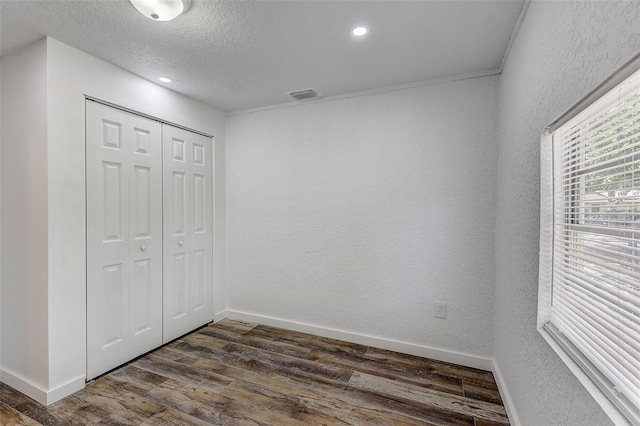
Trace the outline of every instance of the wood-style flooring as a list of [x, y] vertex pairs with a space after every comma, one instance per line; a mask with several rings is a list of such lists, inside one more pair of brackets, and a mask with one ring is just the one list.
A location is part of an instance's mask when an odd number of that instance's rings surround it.
[[509, 425], [492, 373], [374, 348], [256, 324], [224, 320], [217, 324], [204, 327], [88, 383], [84, 390], [46, 407], [0, 383], [0, 425], [207, 425], [460, 425], [483, 426]]

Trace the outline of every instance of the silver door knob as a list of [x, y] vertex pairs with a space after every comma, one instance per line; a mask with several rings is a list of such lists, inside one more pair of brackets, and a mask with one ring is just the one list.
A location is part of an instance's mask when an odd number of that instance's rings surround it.
[[141, 245], [140, 248], [141, 251], [146, 251], [147, 247], [146, 245]]
[[183, 244], [183, 241], [179, 241], [178, 244], [180, 246], [184, 245]]

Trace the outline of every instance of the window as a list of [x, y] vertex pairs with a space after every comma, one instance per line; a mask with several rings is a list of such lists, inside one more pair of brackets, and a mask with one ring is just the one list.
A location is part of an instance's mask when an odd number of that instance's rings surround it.
[[640, 423], [640, 70], [565, 122], [543, 133], [539, 326], [584, 372], [631, 423]]

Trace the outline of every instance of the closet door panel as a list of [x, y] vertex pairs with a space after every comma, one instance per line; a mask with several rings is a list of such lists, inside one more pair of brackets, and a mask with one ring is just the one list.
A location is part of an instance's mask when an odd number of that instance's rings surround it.
[[164, 318], [163, 339], [165, 343], [206, 323], [213, 319], [212, 299], [212, 188], [210, 183], [212, 171], [211, 162], [211, 139], [203, 136], [164, 124], [163, 129], [164, 161], [164, 262]]
[[191, 205], [191, 220], [192, 226], [190, 230], [191, 268], [192, 279], [191, 288], [192, 324], [196, 327], [210, 321], [213, 317], [212, 294], [213, 288], [212, 284], [213, 228], [212, 196], [213, 192], [212, 181], [212, 160], [213, 160], [211, 139], [198, 134], [192, 134], [190, 141], [190, 159]]
[[161, 344], [161, 273], [161, 188], [160, 125], [154, 121], [136, 118], [130, 114], [87, 100], [86, 108], [87, 234], [87, 378], [91, 379]]
[[[131, 292], [129, 300], [136, 305], [131, 309], [132, 315], [131, 321], [132, 331], [136, 337], [149, 333], [149, 342], [141, 343], [138, 349], [143, 353], [161, 344], [162, 323], [162, 168], [161, 123], [130, 114], [129, 119], [129, 130], [131, 137], [131, 158], [129, 194], [129, 251]], [[155, 345], [150, 346], [151, 339]]]
[[164, 202], [163, 208], [164, 233], [163, 310], [163, 343], [168, 342], [191, 330], [190, 325], [189, 305], [190, 261], [188, 231], [191, 225], [189, 219], [189, 206], [190, 202], [189, 185], [189, 168], [186, 158], [189, 135], [186, 131], [171, 126], [163, 125], [164, 172], [163, 182]]

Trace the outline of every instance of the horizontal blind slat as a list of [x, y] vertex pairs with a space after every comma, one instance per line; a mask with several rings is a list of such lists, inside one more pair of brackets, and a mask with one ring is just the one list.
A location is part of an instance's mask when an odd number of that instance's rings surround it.
[[611, 322], [601, 322], [595, 313], [589, 310], [587, 304], [579, 296], [573, 297], [569, 294], [564, 293], [557, 295], [561, 300], [572, 307], [571, 312], [578, 314], [584, 322], [583, 328], [591, 329], [591, 332], [599, 336], [607, 347], [620, 346], [621, 350], [617, 352], [620, 356], [625, 358], [633, 367], [630, 371], [640, 381], [640, 343], [633, 340], [632, 336], [622, 333], [618, 336], [618, 325], [615, 321]]
[[[634, 336], [640, 333], [640, 319], [637, 317], [628, 317], [624, 315], [616, 315], [618, 309], [617, 305], [605, 299], [592, 296], [584, 296], [589, 298], [593, 311], [598, 314], [601, 319], [613, 325], [617, 324], [622, 328], [630, 331], [624, 333], [630, 333]], [[564, 286], [560, 285], [554, 292], [554, 300], [562, 302], [560, 298], [564, 297], [564, 293], [567, 291]], [[588, 291], [588, 289], [581, 288], [582, 291]]]
[[[623, 261], [620, 257], [617, 259], [600, 255], [596, 253], [589, 253], [586, 255], [580, 250], [573, 250], [555, 245], [555, 248], [560, 252], [567, 252], [565, 258], [569, 258], [579, 265], [583, 267], [590, 265], [600, 266], [604, 271], [608, 269], [610, 270], [610, 263], [614, 262], [622, 268], [627, 268], [623, 270], [616, 270], [610, 271], [615, 274], [620, 283], [626, 284], [630, 286], [636, 285], [640, 287], [638, 280], [640, 277], [640, 271], [633, 270], [634, 264], [632, 258], [629, 262]], [[606, 275], [603, 275], [603, 279], [608, 279]], [[584, 262], [576, 262], [576, 259], [583, 261]]]
[[[562, 265], [556, 265], [557, 271], [556, 275], [566, 278], [566, 282], [576, 284], [590, 291], [594, 294], [612, 303], [616, 304], [616, 306], [621, 307], [620, 298], [617, 290], [614, 288], [603, 282], [599, 282], [591, 277], [583, 275], [576, 275], [572, 273], [572, 270]], [[623, 309], [624, 312], [628, 312], [628, 315], [640, 316], [640, 306], [634, 304], [632, 300], [630, 305]]]
[[[594, 343], [587, 334], [583, 333], [579, 328], [574, 327], [575, 323], [568, 318], [562, 317], [563, 320], [557, 322], [565, 325], [558, 328], [571, 340], [574, 345], [583, 351], [583, 353], [590, 361], [596, 365], [603, 374], [629, 397], [637, 395], [640, 390], [636, 384], [625, 375], [626, 369], [620, 363], [612, 362], [613, 358], [601, 350], [601, 348]], [[596, 350], [589, 350], [592, 348]]]

